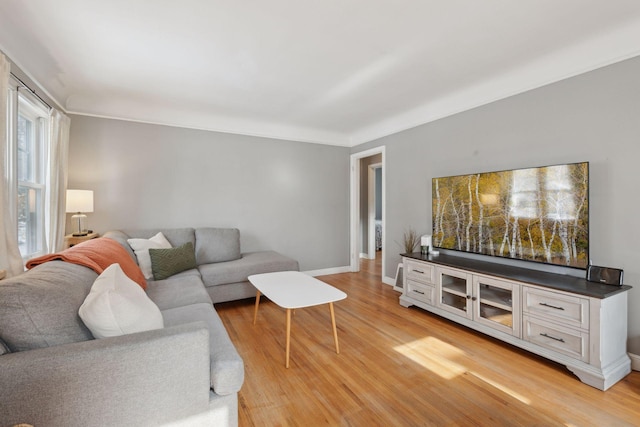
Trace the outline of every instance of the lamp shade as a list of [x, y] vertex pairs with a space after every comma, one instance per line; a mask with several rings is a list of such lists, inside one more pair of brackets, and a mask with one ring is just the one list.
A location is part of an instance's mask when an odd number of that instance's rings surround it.
[[93, 212], [93, 190], [81, 190], [69, 189], [66, 193], [66, 212]]

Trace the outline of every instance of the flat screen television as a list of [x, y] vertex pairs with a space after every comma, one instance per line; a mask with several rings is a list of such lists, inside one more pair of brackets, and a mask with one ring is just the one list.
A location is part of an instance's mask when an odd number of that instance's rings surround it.
[[432, 222], [433, 246], [437, 248], [586, 269], [589, 257], [589, 162], [577, 163], [436, 178], [432, 178]]

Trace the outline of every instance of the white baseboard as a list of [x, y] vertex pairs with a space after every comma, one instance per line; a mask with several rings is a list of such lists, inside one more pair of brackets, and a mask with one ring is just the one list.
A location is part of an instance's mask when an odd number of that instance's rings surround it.
[[386, 276], [382, 278], [382, 282], [388, 285], [395, 286], [395, 279], [391, 277]]
[[370, 257], [368, 253], [360, 253], [359, 257], [362, 259], [374, 260], [375, 258], [375, 253], [373, 257]]
[[311, 276], [319, 276], [337, 274], [351, 272], [351, 267], [349, 266], [345, 266], [341, 267], [336, 267], [324, 269], [306, 271], [302, 272]]
[[[350, 266], [345, 266], [341, 267], [338, 267], [307, 271], [302, 272], [311, 276], [319, 276], [336, 274], [345, 273], [351, 272]], [[386, 276], [382, 278], [382, 282], [386, 284], [391, 286], [395, 286], [395, 280], [394, 278]]]
[[640, 371], [640, 355], [637, 355], [632, 353], [628, 353], [629, 356], [631, 360], [631, 369], [636, 371]]

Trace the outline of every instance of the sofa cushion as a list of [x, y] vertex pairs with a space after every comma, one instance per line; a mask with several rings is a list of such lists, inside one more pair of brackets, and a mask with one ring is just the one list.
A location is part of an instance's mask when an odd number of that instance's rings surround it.
[[244, 364], [235, 347], [230, 339], [223, 323], [211, 304], [195, 304], [188, 306], [175, 308], [163, 311], [164, 323], [166, 327], [181, 325], [198, 321], [205, 322], [210, 333], [211, 379], [211, 387], [217, 395], [226, 395], [237, 393], [240, 389], [244, 380]]
[[292, 259], [273, 251], [263, 251], [242, 254], [242, 258], [232, 261], [220, 263], [198, 265], [205, 287], [247, 281], [249, 276], [253, 274], [267, 273], [269, 272], [299, 270], [298, 262]]
[[156, 249], [150, 248], [149, 253], [151, 261], [151, 266], [154, 280], [162, 280], [169, 277], [186, 270], [197, 268], [193, 244], [190, 241], [176, 248], [164, 249]]
[[149, 251], [150, 249], [171, 248], [172, 246], [162, 233], [163, 232], [158, 232], [157, 234], [148, 239], [140, 238], [131, 238], [126, 240], [134, 251], [139, 266], [147, 280], [152, 279], [153, 278], [152, 267]]
[[93, 338], [91, 332], [86, 327], [78, 315], [78, 309], [83, 302], [98, 274], [86, 267], [61, 261], [51, 261], [37, 266], [26, 272], [0, 282], [0, 337], [8, 346], [12, 352], [27, 350], [89, 340]]
[[212, 304], [210, 299], [199, 274], [197, 270], [194, 269], [183, 272], [161, 281], [148, 281], [147, 294], [156, 305], [162, 310], [194, 304], [201, 303], [205, 303]]
[[112, 264], [96, 279], [88, 295], [79, 309], [79, 314], [84, 323], [91, 331], [94, 338], [105, 338], [157, 329], [161, 329], [163, 325], [163, 317], [158, 308], [138, 285], [124, 274], [119, 264]]
[[240, 234], [238, 229], [222, 228], [199, 228], [195, 230], [196, 242], [196, 257], [198, 265], [236, 260], [241, 257], [240, 246]]

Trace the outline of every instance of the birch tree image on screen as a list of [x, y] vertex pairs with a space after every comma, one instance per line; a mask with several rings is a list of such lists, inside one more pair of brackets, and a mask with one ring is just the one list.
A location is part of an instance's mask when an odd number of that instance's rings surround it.
[[435, 247], [489, 255], [583, 268], [588, 265], [588, 162], [573, 164], [437, 178], [432, 179], [433, 242]]

